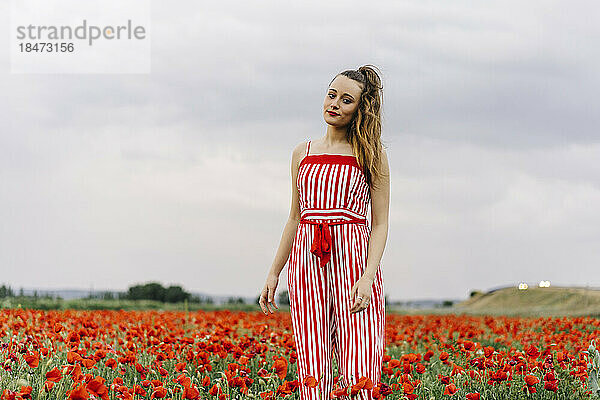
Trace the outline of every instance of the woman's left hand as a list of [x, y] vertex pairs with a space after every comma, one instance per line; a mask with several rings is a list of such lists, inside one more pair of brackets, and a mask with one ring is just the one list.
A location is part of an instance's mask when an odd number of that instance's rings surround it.
[[363, 276], [354, 284], [351, 290], [350, 297], [351, 301], [354, 300], [353, 304], [350, 310], [351, 314], [362, 311], [368, 307], [370, 303], [371, 297], [373, 280], [367, 277]]

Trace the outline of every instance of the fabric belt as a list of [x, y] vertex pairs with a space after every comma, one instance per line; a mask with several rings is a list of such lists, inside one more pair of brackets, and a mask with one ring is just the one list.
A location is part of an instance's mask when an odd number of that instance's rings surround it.
[[314, 236], [311, 247], [311, 253], [318, 257], [320, 267], [324, 267], [329, 261], [331, 257], [331, 252], [332, 242], [331, 233], [329, 227], [330, 225], [351, 224], [351, 223], [366, 224], [366, 218], [358, 218], [353, 216], [351, 217], [346, 214], [337, 216], [329, 213], [328, 217], [334, 217], [331, 219], [346, 218], [348, 219], [337, 221], [329, 220], [319, 221], [308, 219], [305, 217], [300, 218], [300, 223], [303, 223], [316, 225], [315, 228]]

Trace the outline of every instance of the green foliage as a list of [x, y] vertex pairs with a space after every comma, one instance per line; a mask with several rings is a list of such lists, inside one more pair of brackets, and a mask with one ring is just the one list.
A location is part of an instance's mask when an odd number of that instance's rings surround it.
[[170, 286], [167, 288], [163, 287], [159, 282], [150, 282], [142, 285], [137, 285], [129, 287], [127, 294], [126, 299], [131, 300], [151, 300], [172, 303], [182, 302], [186, 300], [190, 300], [191, 294], [184, 291], [182, 287], [178, 286]]
[[[186, 311], [185, 302], [173, 303], [168, 303], [150, 300], [136, 300], [116, 299], [112, 300], [94, 299], [71, 299], [71, 300], [39, 298], [36, 300], [31, 296], [26, 297], [15, 297], [3, 299], [0, 303], [0, 309], [26, 309], [49, 310], [140, 310], [175, 311]], [[230, 304], [218, 305], [211, 302], [188, 302], [188, 311], [192, 311], [201, 310], [206, 311], [225, 310], [248, 311], [257, 311], [256, 306], [248, 304]]]
[[11, 287], [10, 286], [6, 286], [3, 284], [0, 288], [0, 298], [11, 297], [15, 296], [14, 295], [14, 293]]
[[244, 304], [245, 302], [243, 298], [239, 297], [229, 297], [226, 303], [229, 304]]
[[[206, 296], [192, 295], [179, 286], [173, 285], [165, 288], [159, 283], [151, 282], [130, 287], [126, 292], [117, 292], [107, 291], [95, 293], [90, 292], [85, 298], [74, 299], [65, 301], [59, 296], [47, 294], [40, 295], [36, 290], [33, 295], [25, 296], [23, 288], [20, 289], [18, 297], [9, 286], [4, 285], [0, 286], [0, 309], [15, 308], [47, 310], [76, 309], [99, 310], [103, 309], [110, 310], [144, 310], [148, 309], [163, 310], [185, 310], [185, 302], [189, 304], [191, 309], [216, 310], [224, 307], [215, 304], [213, 298]], [[226, 308], [242, 309], [250, 311], [252, 307], [246, 309], [243, 298], [236, 298]]]
[[114, 298], [114, 296], [112, 292], [104, 292], [102, 295], [102, 299], [105, 300], [113, 300]]
[[587, 360], [588, 362], [587, 366], [588, 370], [588, 384], [592, 390], [595, 394], [600, 396], [600, 387], [599, 383], [600, 377], [600, 353], [595, 346], [594, 340], [592, 340], [590, 345], [587, 351], [583, 351], [586, 355]]
[[277, 300], [278, 306], [279, 304], [284, 305], [290, 305], [289, 296], [289, 294], [287, 290], [283, 290], [278, 296]]
[[189, 300], [191, 295], [183, 290], [180, 286], [170, 286], [165, 290], [164, 297], [164, 301], [170, 303], [174, 303]]

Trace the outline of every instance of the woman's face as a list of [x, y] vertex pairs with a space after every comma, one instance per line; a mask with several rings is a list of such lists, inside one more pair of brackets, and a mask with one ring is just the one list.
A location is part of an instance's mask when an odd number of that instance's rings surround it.
[[360, 83], [343, 75], [338, 75], [332, 82], [328, 89], [324, 103], [324, 118], [327, 124], [338, 127], [343, 127], [349, 124], [352, 120], [357, 111], [360, 99], [362, 88]]

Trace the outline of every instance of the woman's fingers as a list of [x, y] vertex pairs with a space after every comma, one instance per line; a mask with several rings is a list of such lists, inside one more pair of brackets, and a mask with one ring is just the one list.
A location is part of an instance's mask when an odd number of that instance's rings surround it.
[[354, 299], [354, 301], [351, 307], [350, 312], [353, 313], [357, 311], [363, 299], [359, 298], [364, 296], [358, 293], [358, 283], [356, 282], [353, 286], [350, 293], [350, 299]]
[[275, 302], [275, 295], [278, 282], [278, 276], [269, 274], [266, 282], [260, 297], [259, 303], [262, 309], [264, 314], [274, 313], [274, 309], [280, 309]]
[[352, 313], [356, 312], [358, 307], [361, 303], [361, 300], [357, 298], [356, 298], [353, 303], [350, 310], [350, 313]]
[[267, 299], [267, 294], [268, 292], [266, 287], [265, 287], [262, 292], [260, 296], [259, 304], [265, 315], [269, 314], [267, 312], [265, 301], [266, 297]]
[[[370, 298], [365, 295], [358, 295], [356, 299], [350, 310], [351, 315], [353, 313], [362, 311], [367, 308], [370, 302]], [[358, 297], [363, 297], [361, 298]]]
[[[267, 300], [266, 306], [268, 309], [270, 313], [274, 313], [273, 312], [270, 306], [271, 306], [270, 301], [271, 300]], [[269, 299], [268, 295], [267, 298], [268, 299]]]
[[268, 308], [270, 313], [272, 313], [274, 312], [272, 308], [273, 306], [277, 308], [277, 307], [275, 304], [274, 299], [276, 287], [268, 287], [268, 292], [267, 299], [268, 297], [267, 308]]
[[273, 306], [274, 307], [278, 309], [277, 304], [275, 304], [275, 290], [274, 288], [271, 292], [271, 299], [269, 300]]

